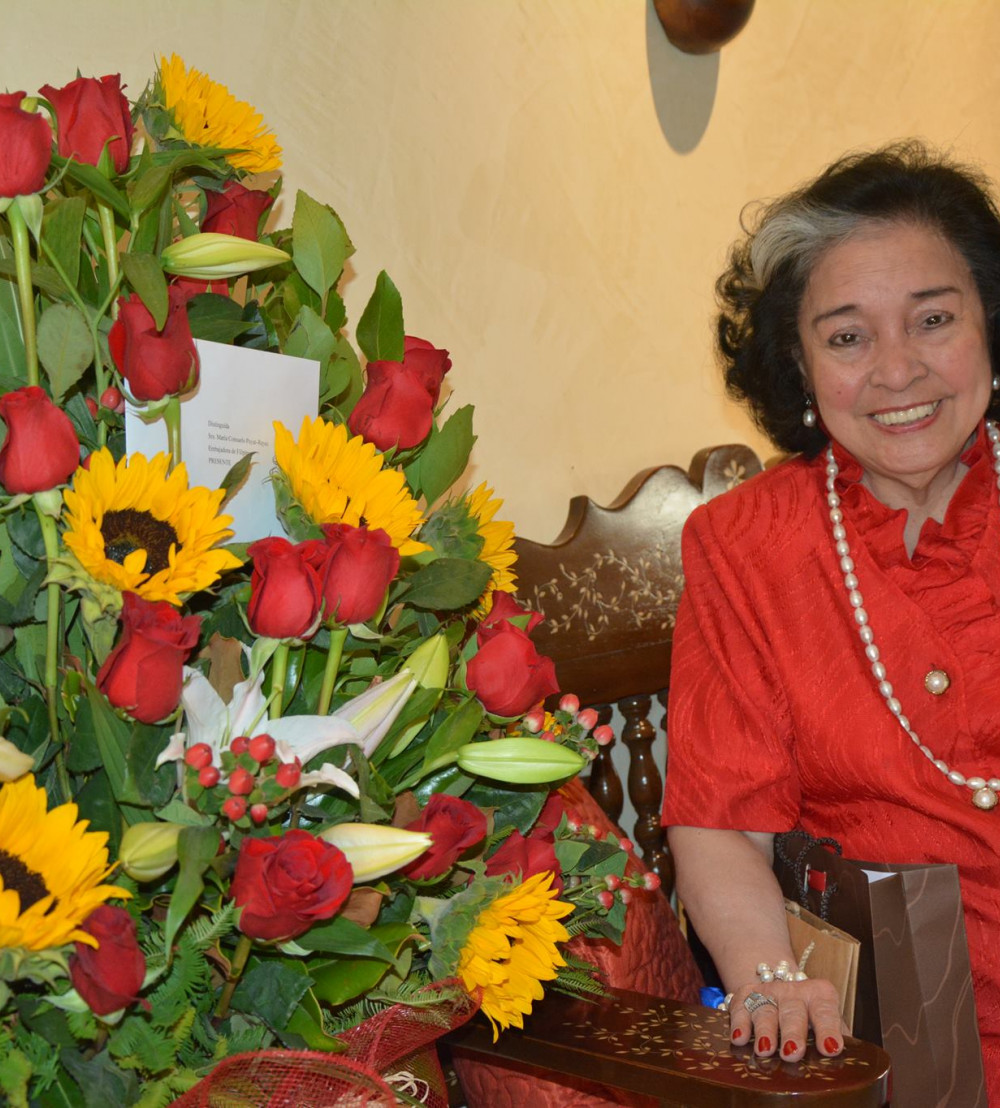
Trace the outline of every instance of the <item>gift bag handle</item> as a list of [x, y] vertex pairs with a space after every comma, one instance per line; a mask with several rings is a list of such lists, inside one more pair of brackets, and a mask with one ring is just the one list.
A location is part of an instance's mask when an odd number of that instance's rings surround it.
[[[837, 856], [842, 856], [842, 846], [832, 837], [814, 837], [800, 829], [794, 831], [779, 833], [774, 836], [774, 854], [793, 876], [795, 883], [796, 899], [801, 907], [813, 910], [824, 921], [828, 920], [830, 902], [837, 889], [837, 883], [824, 871], [806, 861], [813, 848], [820, 847], [831, 849]], [[819, 894], [818, 905], [808, 899], [810, 889]], [[793, 854], [793, 845], [799, 848]]]

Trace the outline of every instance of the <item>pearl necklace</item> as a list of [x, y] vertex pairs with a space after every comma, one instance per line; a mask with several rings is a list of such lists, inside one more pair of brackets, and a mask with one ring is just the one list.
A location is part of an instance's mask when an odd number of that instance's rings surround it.
[[[826, 451], [826, 486], [833, 540], [861, 642], [879, 692], [889, 710], [920, 752], [954, 785], [972, 790], [972, 803], [980, 809], [990, 810], [1000, 802], [1000, 777], [966, 776], [952, 768], [924, 744], [912, 727], [893, 691], [869, 622], [844, 527], [839, 497], [834, 486], [840, 470], [829, 445]], [[987, 422], [986, 427], [993, 457], [993, 467], [997, 475], [997, 484], [1000, 489], [1000, 432], [992, 422]]]

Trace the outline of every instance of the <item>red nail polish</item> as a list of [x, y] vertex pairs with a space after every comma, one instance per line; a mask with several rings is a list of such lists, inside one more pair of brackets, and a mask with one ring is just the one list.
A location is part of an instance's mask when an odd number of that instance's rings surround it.
[[771, 1048], [770, 1039], [766, 1036], [758, 1038], [757, 1045], [758, 1053], [767, 1053]]
[[832, 1037], [827, 1037], [824, 1041], [824, 1050], [831, 1054], [837, 1052], [839, 1049], [839, 1045], [836, 1039]]
[[734, 1042], [738, 1042], [742, 1039], [744, 1034], [743, 1029], [739, 1028], [735, 1028], [732, 1032], [731, 1037]]
[[782, 1048], [782, 1054], [787, 1057], [796, 1052], [798, 1048], [796, 1043], [790, 1040], [785, 1042]]

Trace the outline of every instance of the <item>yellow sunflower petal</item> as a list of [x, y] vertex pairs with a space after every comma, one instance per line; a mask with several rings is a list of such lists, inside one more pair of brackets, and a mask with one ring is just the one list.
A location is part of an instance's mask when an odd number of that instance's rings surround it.
[[504, 502], [500, 499], [491, 499], [495, 491], [484, 483], [465, 497], [465, 505], [470, 517], [476, 521], [478, 534], [482, 540], [482, 548], [477, 559], [491, 567], [492, 574], [473, 614], [475, 619], [483, 619], [489, 612], [495, 590], [512, 593], [516, 591], [516, 577], [513, 571], [517, 556], [514, 548], [514, 523], [493, 519]]

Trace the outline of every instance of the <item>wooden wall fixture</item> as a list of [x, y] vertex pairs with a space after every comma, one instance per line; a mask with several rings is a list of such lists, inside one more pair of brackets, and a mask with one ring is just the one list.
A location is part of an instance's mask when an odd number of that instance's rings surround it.
[[708, 54], [718, 51], [741, 31], [751, 15], [755, 0], [654, 0], [655, 10], [670, 42], [681, 51], [691, 54]]

